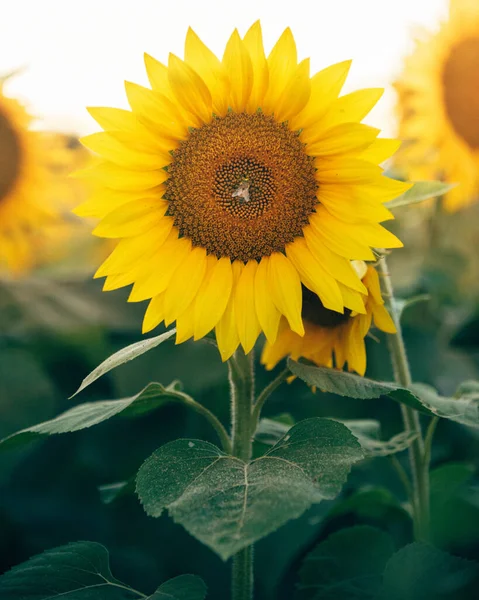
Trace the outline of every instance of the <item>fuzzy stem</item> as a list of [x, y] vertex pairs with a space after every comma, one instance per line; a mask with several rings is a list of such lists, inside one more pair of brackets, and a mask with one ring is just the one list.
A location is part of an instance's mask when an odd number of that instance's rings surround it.
[[[231, 394], [232, 431], [233, 455], [246, 462], [250, 461], [252, 453], [252, 442], [255, 424], [253, 416], [253, 408], [255, 395], [254, 384], [254, 356], [252, 351], [246, 356], [240, 347], [228, 362], [229, 366], [229, 375]], [[249, 546], [238, 552], [233, 558], [232, 575], [232, 600], [253, 600], [253, 547]]]
[[[401, 408], [405, 430], [418, 435], [409, 448], [409, 455], [412, 478], [412, 494], [411, 501], [413, 510], [415, 539], [419, 541], [427, 541], [429, 534], [429, 477], [428, 468], [424, 469], [424, 445], [418, 412], [408, 406], [401, 405]], [[388, 344], [396, 382], [406, 388], [411, 385], [412, 380], [399, 318], [394, 300], [393, 288], [385, 257], [383, 255], [378, 264], [378, 270], [381, 277], [381, 285], [385, 304], [393, 319], [397, 330], [395, 334], [388, 335]]]

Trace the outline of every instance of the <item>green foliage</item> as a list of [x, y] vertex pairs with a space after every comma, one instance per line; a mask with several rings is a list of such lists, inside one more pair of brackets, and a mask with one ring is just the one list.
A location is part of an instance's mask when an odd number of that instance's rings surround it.
[[443, 195], [458, 185], [454, 183], [449, 184], [439, 181], [419, 181], [414, 183], [410, 189], [400, 196], [385, 203], [385, 204], [389, 209], [419, 203], [425, 200]]
[[49, 550], [40, 555], [35, 556], [26, 562], [15, 567], [0, 578], [0, 600], [58, 600], [67, 598], [73, 600], [131, 600], [142, 597], [146, 600], [203, 600], [206, 596], [206, 586], [200, 578], [190, 575], [179, 576], [162, 584], [151, 596], [147, 596], [116, 579], [111, 573], [107, 548], [95, 542], [76, 542]]
[[290, 519], [298, 517], [311, 505], [325, 499], [333, 498], [340, 492], [352, 465], [363, 456], [359, 444], [344, 425], [330, 420], [317, 418], [302, 421], [296, 425], [271, 449], [263, 456], [248, 463], [227, 455], [212, 444], [196, 440], [177, 440], [158, 449], [141, 467], [137, 479], [137, 492], [147, 513], [158, 518], [166, 507], [171, 516], [194, 536], [215, 551], [224, 560], [275, 530]]
[[412, 543], [395, 552], [394, 542], [390, 536], [381, 530], [367, 526], [360, 526], [342, 530], [331, 535], [317, 546], [306, 558], [301, 569], [297, 600], [435, 600], [442, 598], [449, 600], [474, 600], [479, 582], [479, 564], [453, 556], [426, 543]]
[[423, 384], [416, 383], [411, 385], [411, 389], [415, 392], [420, 399], [423, 405], [432, 413], [440, 417], [449, 419], [458, 423], [472, 427], [479, 427], [479, 391], [470, 391], [471, 387], [471, 381], [466, 388], [466, 393], [461, 393], [461, 395], [452, 397], [444, 397], [439, 395], [433, 387]]
[[80, 404], [53, 419], [25, 429], [15, 433], [0, 441], [0, 450], [23, 445], [38, 438], [77, 431], [91, 427], [118, 415], [126, 417], [132, 417], [148, 413], [171, 401], [178, 401], [188, 396], [178, 391], [178, 383], [174, 382], [166, 387], [158, 383], [151, 383], [136, 395], [129, 398]]
[[79, 393], [105, 374], [119, 366], [136, 358], [141, 355], [158, 346], [172, 337], [175, 333], [176, 329], [171, 329], [161, 335], [139, 341], [124, 348], [112, 355], [103, 362], [86, 377], [82, 382], [80, 386], [74, 395]]

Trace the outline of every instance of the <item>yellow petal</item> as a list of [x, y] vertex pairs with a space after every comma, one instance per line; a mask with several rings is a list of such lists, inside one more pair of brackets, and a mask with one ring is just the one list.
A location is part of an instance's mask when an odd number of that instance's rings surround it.
[[203, 337], [216, 326], [223, 315], [230, 298], [233, 284], [233, 276], [230, 258], [224, 257], [218, 260], [214, 255], [207, 256], [207, 271], [200, 289], [197, 296], [194, 308], [194, 339], [197, 340]]
[[374, 323], [377, 328], [387, 333], [393, 334], [396, 333], [396, 327], [392, 318], [389, 314], [385, 307], [381, 305], [376, 305], [373, 309], [373, 313]]
[[364, 338], [361, 334], [360, 329], [360, 323], [359, 319], [354, 319], [352, 324], [348, 332], [347, 341], [347, 361], [349, 370], [355, 370], [359, 375], [363, 376], [366, 370], [366, 352]]
[[289, 80], [285, 83], [285, 87], [275, 106], [274, 111], [275, 118], [280, 122], [288, 121], [302, 110], [308, 102], [311, 91], [311, 87], [309, 73], [310, 63], [309, 59], [304, 59], [298, 66], [293, 73]]
[[144, 316], [142, 329], [142, 333], [146, 333], [150, 331], [159, 325], [164, 319], [164, 294], [159, 294], [151, 299], [148, 306]]
[[373, 199], [353, 184], [349, 185], [323, 184], [318, 194], [318, 199], [322, 205], [326, 208], [329, 213], [341, 220], [352, 223], [367, 221], [376, 222], [380, 222], [393, 219], [394, 215], [377, 199]]
[[130, 273], [123, 273], [119, 274], [108, 276], [105, 280], [103, 287], [103, 291], [112, 291], [131, 284], [134, 280], [134, 274]]
[[249, 353], [253, 347], [261, 331], [260, 325], [256, 314], [254, 282], [257, 268], [257, 264], [256, 260], [250, 260], [244, 267], [237, 283], [234, 296], [236, 321], [239, 338], [244, 349], [245, 353]]
[[159, 200], [163, 197], [164, 191], [163, 185], [142, 192], [122, 192], [118, 190], [112, 190], [103, 188], [95, 191], [90, 195], [87, 201], [74, 208], [72, 212], [78, 216], [87, 217], [102, 218], [117, 208], [132, 201], [149, 198], [155, 198]]
[[179, 232], [174, 226], [168, 238], [165, 242], [156, 252], [152, 254], [141, 274], [137, 277], [128, 300], [131, 302], [137, 302], [145, 300], [154, 296], [166, 290], [173, 276], [178, 268], [190, 253], [191, 249], [191, 241], [186, 238], [178, 238]]
[[176, 338], [175, 343], [179, 344], [184, 342], [192, 337], [194, 333], [194, 317], [193, 302], [176, 320]]
[[233, 355], [240, 342], [236, 323], [235, 304], [235, 290], [242, 271], [244, 267], [243, 263], [239, 261], [235, 261], [232, 265], [233, 281], [233, 286], [229, 301], [225, 311], [222, 317], [216, 326], [215, 330], [218, 347], [222, 360], [225, 361]]
[[360, 154], [359, 158], [366, 160], [375, 164], [380, 164], [395, 154], [401, 145], [401, 141], [399, 140], [383, 138], [375, 139], [370, 147], [365, 150]]
[[281, 314], [276, 307], [271, 297], [268, 274], [269, 268], [269, 257], [263, 257], [257, 267], [254, 286], [255, 302], [256, 311], [261, 328], [264, 332], [269, 343], [275, 343], [281, 316]]
[[344, 312], [342, 296], [338, 286], [334, 278], [328, 275], [319, 262], [315, 258], [308, 248], [304, 238], [298, 238], [294, 241], [286, 246], [286, 255], [300, 274], [301, 281], [319, 297], [325, 308], [342, 313]]
[[281, 313], [285, 316], [292, 330], [300, 335], [304, 335], [304, 329], [301, 315], [302, 303], [301, 281], [297, 271], [287, 257], [280, 253], [275, 252], [270, 256], [268, 273], [269, 281], [273, 302]]
[[307, 154], [313, 156], [324, 157], [350, 153], [354, 151], [360, 152], [370, 146], [381, 130], [358, 123], [344, 123], [325, 131], [311, 141], [306, 149]]
[[194, 247], [184, 261], [183, 260], [176, 270], [165, 292], [165, 323], [168, 325], [186, 310], [195, 297], [202, 282], [206, 268], [206, 251], [204, 248]]
[[190, 27], [187, 32], [185, 44], [185, 62], [193, 68], [203, 80], [211, 92], [213, 103], [213, 112], [220, 116], [224, 116], [228, 108], [229, 79], [221, 62], [214, 54], [200, 39], [194, 31]]
[[208, 123], [212, 117], [212, 99], [211, 94], [203, 80], [190, 66], [174, 55], [170, 53], [168, 67], [168, 77], [171, 88], [177, 100], [186, 110], [200, 118], [203, 123]]
[[269, 76], [268, 66], [264, 51], [261, 27], [260, 22], [256, 21], [247, 32], [243, 39], [244, 45], [248, 52], [251, 59], [253, 71], [253, 84], [250, 96], [247, 103], [246, 108], [247, 112], [254, 113], [260, 106], [268, 88]]
[[253, 84], [253, 69], [251, 59], [244, 43], [235, 29], [226, 46], [222, 62], [229, 76], [231, 88], [230, 91], [230, 105], [234, 112], [243, 112], [250, 96]]
[[348, 308], [354, 312], [362, 314], [366, 313], [366, 309], [362, 295], [339, 282], [338, 283], [339, 288], [343, 299], [344, 306]]
[[168, 68], [162, 63], [146, 53], [144, 55], [144, 62], [148, 78], [152, 89], [168, 97], [171, 99], [172, 95], [168, 80]]
[[303, 110], [293, 118], [290, 125], [293, 130], [303, 129], [307, 140], [308, 136], [306, 129], [318, 122], [339, 94], [348, 74], [352, 61], [348, 60], [328, 67], [314, 75], [311, 79], [311, 93], [309, 101]]
[[350, 122], [359, 122], [363, 120], [380, 99], [384, 91], [382, 88], [370, 88], [356, 91], [341, 97], [335, 102], [332, 105], [328, 111], [321, 120], [320, 125], [325, 128], [329, 128], [341, 123]]
[[317, 181], [321, 184], [331, 183], [344, 184], [350, 184], [369, 183], [375, 178], [381, 175], [382, 171], [380, 167], [359, 159], [349, 158], [332, 157], [327, 159], [316, 160], [315, 165], [317, 169], [316, 176]]
[[285, 86], [295, 71], [297, 66], [297, 54], [295, 41], [290, 28], [287, 28], [276, 43], [267, 59], [269, 74], [269, 86], [265, 97], [261, 106], [264, 112], [270, 114], [274, 112], [276, 105], [284, 90]]
[[138, 125], [138, 118], [133, 112], [122, 109], [106, 107], [88, 107], [87, 109], [89, 113], [102, 128], [107, 131], [112, 130], [116, 130], [135, 131]]
[[163, 228], [171, 227], [168, 222], [174, 220], [170, 217], [163, 217], [168, 207], [168, 203], [162, 200], [150, 199], [137, 200], [121, 206], [107, 215], [93, 231], [93, 234], [102, 237], [121, 238], [136, 235], [149, 230], [154, 227]]
[[142, 171], [125, 169], [111, 163], [105, 162], [100, 162], [90, 167], [76, 172], [75, 177], [99, 184], [114, 190], [127, 191], [138, 191], [147, 190], [158, 186], [168, 178], [168, 173], [164, 170]]

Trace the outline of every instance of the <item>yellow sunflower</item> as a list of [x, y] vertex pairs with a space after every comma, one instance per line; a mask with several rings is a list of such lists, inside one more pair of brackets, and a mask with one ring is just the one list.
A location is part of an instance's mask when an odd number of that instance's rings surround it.
[[438, 178], [461, 184], [450, 191], [445, 198], [446, 210], [454, 211], [474, 202], [479, 197], [479, 2], [475, 0], [450, 0], [450, 11], [448, 21], [443, 23], [438, 33], [424, 36], [416, 42], [415, 50], [406, 60], [403, 73], [396, 84], [400, 122], [400, 135], [408, 142], [398, 156], [398, 164], [404, 167], [408, 175], [414, 178]]
[[184, 60], [170, 54], [167, 67], [147, 54], [144, 61], [152, 90], [127, 82], [126, 89], [131, 111], [108, 108], [93, 108], [89, 111], [105, 131], [85, 137], [82, 142], [98, 156], [95, 164], [83, 173], [95, 188], [92, 197], [76, 210], [77, 214], [102, 218], [94, 234], [121, 240], [95, 276], [106, 276], [105, 291], [133, 284], [130, 301], [150, 300], [142, 330], [148, 332], [164, 321], [167, 326], [176, 320], [177, 342], [201, 338], [214, 329], [222, 358], [226, 361], [240, 344], [249, 353], [261, 331], [274, 343], [282, 314], [296, 334], [304, 335], [302, 315], [302, 285], [318, 295], [325, 307], [334, 311], [363, 310], [365, 287], [349, 263], [351, 259], [374, 260], [373, 247], [400, 247], [402, 243], [378, 223], [393, 217], [382, 203], [408, 190], [408, 185], [385, 177], [378, 165], [398, 149], [397, 141], [377, 138], [379, 130], [360, 123], [382, 95], [381, 89], [365, 89], [338, 98], [351, 62], [338, 63], [310, 77], [309, 58], [298, 62], [295, 42], [290, 29], [286, 29], [267, 58], [264, 51], [260, 23], [256, 22], [242, 39], [235, 29], [220, 61], [190, 28], [187, 34]]
[[31, 117], [17, 100], [5, 96], [3, 88], [4, 80], [0, 80], [0, 272], [17, 275], [29, 269], [38, 259], [38, 233], [45, 224], [51, 221], [53, 214], [52, 206], [46, 202], [46, 184], [48, 175], [44, 160], [45, 154], [40, 132], [29, 131]]
[[281, 320], [278, 336], [274, 343], [266, 342], [261, 359], [267, 369], [272, 369], [283, 358], [290, 356], [295, 360], [303, 357], [321, 366], [341, 368], [347, 363], [349, 371], [354, 371], [363, 376], [366, 369], [366, 360], [365, 337], [369, 331], [373, 321], [376, 327], [388, 333], [395, 333], [396, 329], [392, 320], [384, 305], [380, 290], [378, 275], [374, 267], [362, 264], [361, 270], [364, 274], [362, 279], [368, 294], [365, 298], [366, 314], [361, 314], [348, 309], [343, 314], [327, 309], [318, 296], [305, 287], [302, 288], [303, 298], [303, 306], [302, 313], [305, 326], [305, 335], [301, 337], [291, 330], [285, 320]]

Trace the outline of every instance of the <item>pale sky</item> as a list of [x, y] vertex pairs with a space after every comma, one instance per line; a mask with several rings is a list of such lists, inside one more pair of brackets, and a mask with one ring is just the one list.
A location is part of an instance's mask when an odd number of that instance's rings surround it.
[[[296, 39], [300, 58], [310, 56], [312, 73], [337, 61], [353, 58], [353, 65], [345, 90], [349, 91], [362, 87], [388, 87], [400, 70], [402, 57], [412, 48], [411, 36], [418, 27], [436, 28], [441, 18], [446, 14], [447, 0], [237, 0], [233, 1], [204, 0], [18, 0], [9, 2], [2, 0], [2, 32], [0, 38], [0, 74], [25, 66], [25, 71], [8, 84], [7, 93], [17, 95], [27, 102], [32, 112], [42, 118], [41, 125], [63, 131], [88, 133], [99, 129], [85, 110], [85, 106], [110, 106], [127, 107], [123, 84], [124, 79], [143, 84], [147, 82], [143, 64], [143, 53], [147, 52], [162, 61], [166, 61], [170, 51], [183, 57], [183, 43], [188, 26], [192, 26], [205, 43], [221, 56], [226, 40], [236, 26], [242, 35], [255, 20], [261, 19], [267, 52], [286, 26], [290, 26]], [[395, 131], [392, 116], [394, 93], [388, 88], [385, 96], [367, 120], [390, 134]]]

